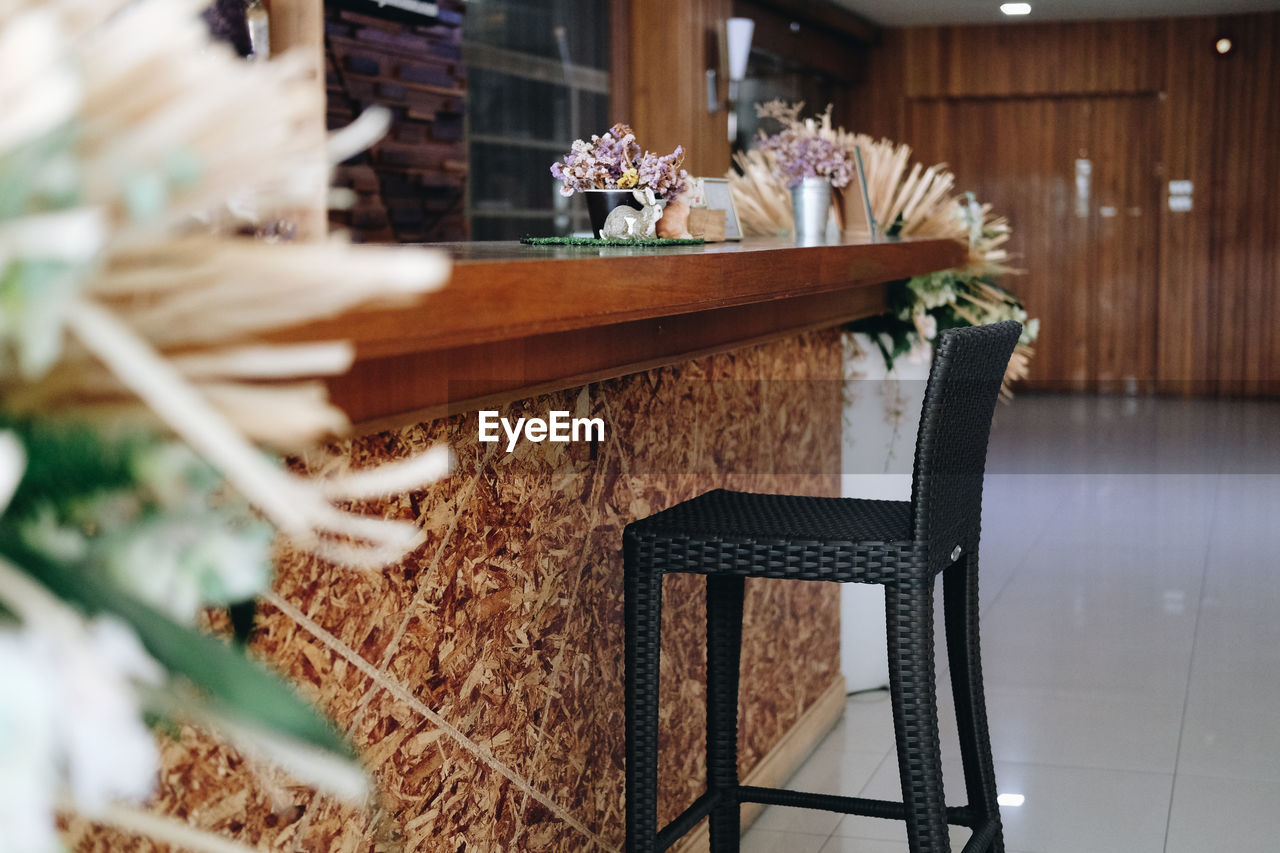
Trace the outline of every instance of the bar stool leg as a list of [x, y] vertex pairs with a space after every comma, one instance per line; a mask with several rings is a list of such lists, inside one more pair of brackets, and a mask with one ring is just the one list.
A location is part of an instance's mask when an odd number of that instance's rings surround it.
[[993, 853], [1003, 853], [1004, 849], [984, 695], [980, 656], [977, 554], [970, 555], [951, 565], [944, 573], [944, 607], [947, 647], [968, 801], [971, 810], [984, 819], [996, 821], [989, 849]]
[[658, 719], [662, 574], [644, 565], [626, 547], [624, 562], [625, 661], [626, 817], [626, 852], [631, 853], [654, 853], [656, 846], [657, 822], [657, 787]]
[[886, 612], [891, 698], [910, 853], [949, 853], [950, 848], [942, 773], [935, 689], [933, 610], [932, 582], [886, 584]]
[[707, 753], [708, 791], [719, 794], [719, 800], [710, 814], [710, 853], [738, 853], [740, 839], [740, 812], [737, 789], [739, 784], [737, 758], [739, 665], [740, 657], [744, 592], [744, 578], [739, 576], [712, 576], [707, 578]]

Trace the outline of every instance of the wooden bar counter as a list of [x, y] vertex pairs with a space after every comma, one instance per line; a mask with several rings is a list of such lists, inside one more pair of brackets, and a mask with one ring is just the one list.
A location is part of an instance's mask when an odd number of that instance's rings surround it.
[[[253, 766], [194, 729], [166, 742], [157, 808], [269, 851], [614, 851], [624, 834], [621, 531], [628, 522], [715, 487], [825, 495], [839, 494], [842, 349], [838, 323], [885, 310], [882, 282], [961, 264], [966, 252], [958, 243], [931, 242], [803, 248], [764, 242], [635, 252], [539, 249], [510, 244], [447, 246], [458, 260], [450, 286], [410, 309], [364, 311], [324, 327], [336, 336], [355, 338], [360, 356], [353, 374], [332, 384], [336, 398], [368, 427], [360, 437], [310, 454], [293, 464], [329, 474], [402, 458], [444, 442], [458, 458], [453, 476], [422, 491], [368, 503], [366, 511], [417, 522], [421, 543], [403, 562], [380, 571], [354, 572], [282, 548], [274, 591], [261, 606], [253, 651], [288, 675], [350, 735], [376, 780], [377, 797], [367, 809], [346, 805]], [[748, 581], [741, 691], [741, 774], [752, 784], [781, 784], [845, 706], [839, 663], [839, 595], [835, 585]], [[703, 578], [684, 575], [665, 580], [661, 698], [661, 818], [672, 818], [704, 790], [704, 615]], [[574, 443], [481, 443], [475, 409], [481, 400], [513, 418], [558, 410], [603, 419], [604, 439]], [[138, 842], [84, 826], [77, 849], [140, 850]]]
[[650, 249], [535, 247], [505, 242], [440, 244], [456, 261], [450, 285], [412, 309], [368, 310], [304, 330], [301, 335], [353, 338], [357, 343], [359, 363], [351, 373], [331, 384], [335, 398], [357, 422], [383, 421], [391, 416], [427, 418], [439, 414], [583, 384], [817, 328], [826, 328], [886, 310], [881, 283], [964, 263], [964, 248], [949, 240], [797, 247], [783, 240], [752, 240], [699, 246]]

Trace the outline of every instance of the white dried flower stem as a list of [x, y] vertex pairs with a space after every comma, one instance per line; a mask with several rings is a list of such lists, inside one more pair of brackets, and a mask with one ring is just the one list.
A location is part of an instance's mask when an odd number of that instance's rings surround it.
[[228, 382], [201, 382], [197, 384], [200, 393], [224, 415], [232, 425], [250, 440], [282, 450], [299, 448], [312, 443], [346, 433], [350, 427], [350, 421], [341, 410], [329, 403], [327, 386], [319, 382], [263, 385]]
[[453, 456], [446, 446], [437, 446], [406, 460], [381, 464], [375, 467], [347, 474], [316, 478], [315, 483], [327, 497], [333, 500], [354, 500], [385, 497], [420, 488], [449, 474], [453, 463]]
[[88, 262], [100, 249], [105, 238], [105, 221], [101, 208], [79, 207], [66, 210], [27, 216], [12, 220], [0, 222], [0, 266], [7, 257], [24, 257], [75, 262]]
[[371, 779], [357, 760], [330, 752], [283, 733], [274, 731], [242, 718], [234, 717], [205, 703], [194, 701], [189, 693], [182, 691], [154, 691], [147, 697], [149, 709], [163, 717], [188, 723], [206, 731], [236, 748], [249, 762], [261, 781], [269, 781], [272, 775], [267, 766], [286, 771], [295, 780], [326, 794], [332, 795], [350, 803], [363, 803], [371, 792]]
[[[354, 248], [336, 241], [318, 245], [258, 243], [254, 241], [192, 238], [173, 241], [162, 248], [117, 254], [103, 276], [94, 281], [89, 293], [120, 301], [120, 314], [136, 331], [160, 348], [218, 343], [339, 314], [357, 305], [385, 299], [400, 301], [441, 287], [448, 279], [451, 264], [445, 253], [408, 247]], [[129, 298], [145, 294], [145, 301]]]
[[0, 556], [0, 601], [25, 623], [36, 624], [49, 633], [66, 636], [78, 633], [81, 625], [79, 614], [26, 573], [4, 558]]
[[6, 509], [17, 489], [26, 466], [26, 457], [25, 448], [13, 432], [0, 432], [0, 515]]
[[[321, 553], [342, 553], [351, 557], [342, 561], [361, 568], [381, 565], [403, 554], [421, 535], [415, 524], [342, 512], [334, 507], [309, 483], [269, 464], [199, 392], [184, 381], [179, 373], [108, 311], [87, 299], [75, 301], [68, 312], [68, 327], [84, 346], [198, 453], [226, 476], [229, 482], [280, 529], [303, 546]], [[336, 550], [316, 534], [323, 531], [366, 541], [369, 545], [349, 545]]]
[[55, 13], [45, 9], [33, 9], [17, 15], [0, 30], [0, 103], [5, 105], [0, 112], [0, 151], [29, 142], [65, 123], [80, 105], [84, 93], [75, 74], [60, 63], [64, 34]]
[[268, 464], [255, 449], [248, 445], [215, 409], [184, 381], [174, 368], [105, 309], [87, 300], [77, 300], [68, 310], [67, 325], [84, 346], [114, 372], [124, 385], [139, 397], [188, 444], [225, 475], [238, 490], [284, 531], [298, 537], [306, 536], [311, 528], [306, 504], [314, 504], [314, 497], [297, 488], [284, 473]]
[[[179, 819], [155, 814], [142, 808], [119, 804], [111, 804], [102, 811], [91, 816], [94, 822], [132, 834], [145, 837], [194, 853], [257, 853], [257, 848], [193, 827]], [[74, 811], [69, 804], [62, 809], [69, 812]]]
[[252, 345], [173, 356], [169, 359], [187, 378], [199, 380], [216, 378], [263, 379], [280, 379], [341, 374], [350, 368], [355, 354], [353, 345], [345, 341], [334, 341], [289, 345]]
[[384, 136], [390, 127], [391, 119], [391, 111], [383, 107], [375, 106], [365, 110], [352, 122], [345, 127], [330, 134], [327, 143], [327, 151], [330, 162], [340, 163], [368, 148]]

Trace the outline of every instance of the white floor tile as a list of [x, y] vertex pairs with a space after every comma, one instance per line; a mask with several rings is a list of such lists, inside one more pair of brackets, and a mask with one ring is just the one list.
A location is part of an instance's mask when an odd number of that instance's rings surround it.
[[823, 745], [824, 749], [838, 749], [845, 752], [855, 751], [870, 752], [883, 756], [893, 749], [895, 742], [890, 698], [888, 690], [876, 690], [854, 694], [846, 698], [844, 714], [841, 720], [828, 735]]
[[742, 839], [739, 853], [820, 853], [828, 835], [794, 832], [781, 832], [753, 827]]
[[[1118, 605], [1093, 591], [1082, 590], [1077, 594], [1036, 596], [1028, 592], [1005, 593], [982, 618], [983, 669], [988, 687], [1040, 688], [1090, 692], [1110, 691], [1119, 696], [1154, 698], [1161, 701], [1179, 701], [1185, 693], [1193, 646], [1194, 626], [1189, 620], [1149, 611], [1125, 613]], [[1024, 585], [1020, 576], [1010, 584]]]
[[[1085, 769], [999, 762], [995, 767], [1000, 792], [1021, 794], [1026, 798], [1023, 806], [1001, 808], [1006, 840], [1009, 849], [1061, 853], [1075, 853], [1082, 850], [1099, 853], [1157, 853], [1163, 849], [1172, 775]], [[846, 815], [835, 831], [837, 835], [905, 842], [905, 831], [900, 823]], [[863, 796], [886, 799], [901, 798], [895, 762], [886, 762], [868, 785]], [[950, 803], [964, 803], [962, 770], [953, 762], [943, 768]]]
[[1248, 704], [1218, 695], [1203, 696], [1198, 694], [1189, 699], [1177, 763], [1178, 774], [1188, 774], [1252, 780], [1280, 784], [1280, 713], [1275, 706]]
[[1205, 604], [1207, 610], [1234, 618], [1242, 617], [1260, 619], [1261, 625], [1273, 619], [1280, 597], [1280, 573], [1274, 570], [1280, 545], [1277, 539], [1275, 525], [1277, 503], [1280, 499], [1280, 475], [1255, 475], [1251, 476], [1224, 476], [1221, 480], [1206, 567]]
[[[1227, 608], [1216, 606], [1202, 606], [1190, 676], [1192, 695], [1226, 706], [1243, 705], [1280, 707], [1280, 622], [1274, 613], [1266, 613], [1264, 604], [1260, 601], [1257, 609]], [[1280, 607], [1280, 597], [1272, 601]]]
[[[884, 755], [859, 751], [843, 753], [832, 749], [817, 751], [785, 786], [790, 789], [807, 792], [854, 796], [860, 792], [883, 761]], [[842, 815], [828, 811], [770, 806], [764, 809], [754, 826], [763, 830], [816, 833], [826, 836], [833, 832]]]
[[860, 792], [887, 756], [877, 753], [853, 751], [845, 754], [830, 752], [810, 760], [788, 783], [788, 788], [808, 792], [853, 796]]
[[[993, 754], [996, 761], [1046, 764], [1072, 767], [1174, 773], [1182, 715], [1182, 702], [1150, 700], [1128, 696], [1043, 689], [987, 688], [987, 703]], [[940, 713], [940, 727], [944, 743], [958, 741], [954, 718], [949, 710]]]
[[1247, 781], [1209, 778], [1180, 773], [1177, 778], [1170, 817], [1166, 853], [1203, 853], [1207, 851], [1230, 851], [1234, 853], [1274, 853], [1280, 846], [1280, 784], [1263, 784]]
[[[1235, 621], [1243, 618], [1252, 619], [1261, 624], [1273, 617], [1280, 598], [1280, 572], [1275, 571], [1280, 543], [1273, 541], [1251, 542], [1238, 539], [1228, 546], [1216, 542], [1210, 546], [1206, 560], [1205, 585], [1202, 604], [1206, 613]], [[1280, 500], [1280, 489], [1276, 489], [1278, 497], [1272, 500]]]
[[[821, 853], [910, 853], [906, 840], [898, 841], [832, 836], [821, 850]], [[951, 827], [950, 842], [953, 853], [961, 850], [971, 834], [968, 829], [957, 827]], [[1006, 853], [1017, 853], [1019, 852], [1010, 850]]]
[[1164, 848], [1172, 775], [1111, 770], [1085, 770], [1081, 768], [997, 762], [996, 779], [1002, 793], [1024, 794], [1024, 806], [1000, 808], [1007, 844], [1014, 849], [1036, 850], [1040, 853], [1073, 853], [1080, 849], [1095, 853], [1159, 853]]

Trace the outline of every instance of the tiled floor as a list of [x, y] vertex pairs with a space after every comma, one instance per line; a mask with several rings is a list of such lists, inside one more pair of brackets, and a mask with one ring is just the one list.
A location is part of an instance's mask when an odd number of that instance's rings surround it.
[[[1273, 853], [1280, 850], [1280, 564], [1280, 402], [1148, 400], [1025, 396], [996, 413], [985, 498], [982, 569], [984, 663], [999, 789], [1025, 796], [1024, 805], [1002, 809], [1010, 853], [1205, 853]], [[899, 799], [887, 693], [851, 695], [844, 718], [792, 780], [792, 788]], [[743, 842], [747, 853], [899, 853], [908, 850], [900, 823], [773, 808], [766, 810]], [[964, 801], [949, 698], [941, 702], [946, 784], [953, 804]], [[955, 830], [952, 849], [960, 850], [968, 831]]]

